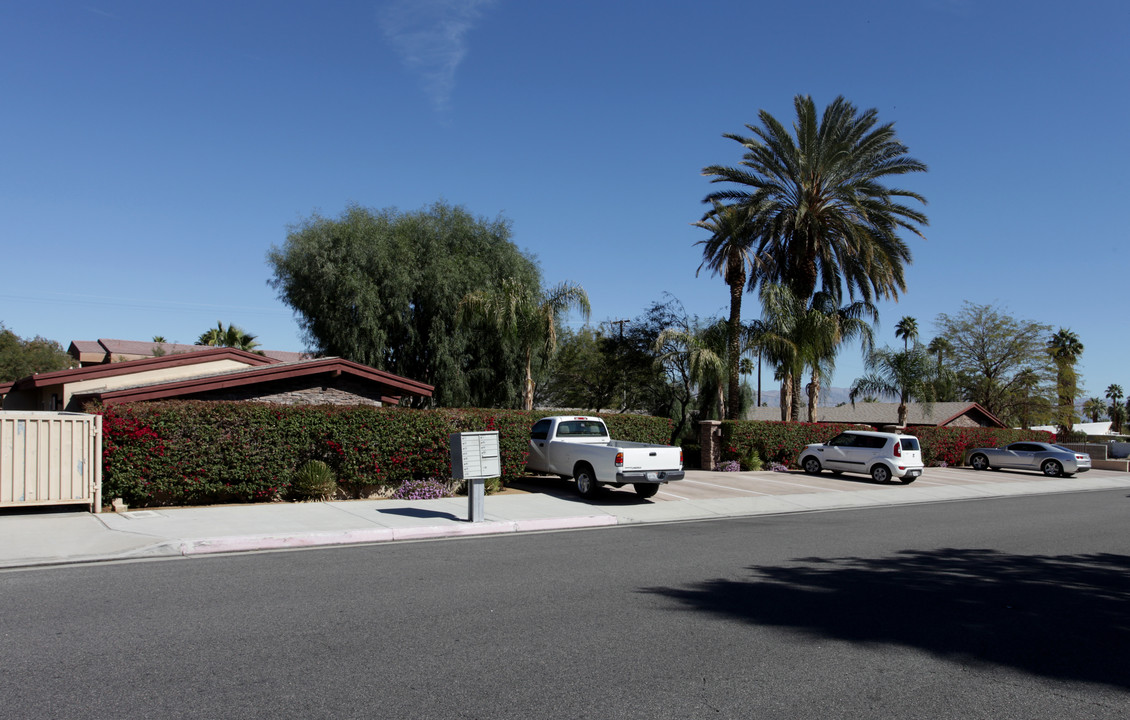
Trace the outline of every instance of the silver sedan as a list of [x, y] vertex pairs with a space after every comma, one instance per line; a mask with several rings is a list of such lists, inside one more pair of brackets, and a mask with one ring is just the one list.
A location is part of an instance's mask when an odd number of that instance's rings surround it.
[[997, 448], [979, 448], [965, 451], [965, 463], [976, 470], [997, 469], [1005, 468], [1038, 471], [1049, 477], [1068, 476], [1091, 469], [1091, 460], [1088, 454], [1076, 452], [1064, 447], [1047, 443], [1030, 441], [1021, 441]]

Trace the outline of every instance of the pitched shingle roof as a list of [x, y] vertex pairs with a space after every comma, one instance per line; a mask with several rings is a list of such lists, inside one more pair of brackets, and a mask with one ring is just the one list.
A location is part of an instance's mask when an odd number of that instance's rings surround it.
[[[154, 356], [156, 350], [164, 355], [182, 354], [212, 349], [213, 346], [174, 343], [165, 343], [102, 338], [96, 341], [72, 341], [68, 352], [77, 359], [82, 355], [103, 355], [101, 362], [111, 362], [114, 356]], [[283, 362], [290, 362], [313, 358], [311, 354], [291, 351], [257, 350], [267, 357]]]
[[[929, 406], [917, 403], [907, 403], [907, 425], [944, 426], [964, 414], [974, 414], [979, 422], [983, 420], [992, 426], [1004, 427], [1003, 423], [977, 403], [965, 402], [938, 402]], [[877, 426], [884, 425], [897, 425], [899, 403], [874, 403], [859, 402], [835, 407], [817, 407], [817, 421], [829, 423], [857, 423]], [[780, 408], [755, 408], [750, 414], [750, 419], [780, 421]], [[807, 420], [807, 407], [802, 405], [802, 417]]]

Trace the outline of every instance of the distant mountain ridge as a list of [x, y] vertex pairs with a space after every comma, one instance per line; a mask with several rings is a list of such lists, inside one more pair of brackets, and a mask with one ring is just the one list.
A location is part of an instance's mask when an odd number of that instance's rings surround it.
[[[846, 388], [821, 388], [818, 407], [834, 407], [842, 403], [850, 403], [850, 391]], [[779, 407], [780, 393], [779, 389], [766, 390], [764, 385], [760, 396], [762, 404], [771, 407]], [[807, 407], [807, 395], [802, 394], [802, 405]], [[753, 391], [756, 399], [756, 387]]]

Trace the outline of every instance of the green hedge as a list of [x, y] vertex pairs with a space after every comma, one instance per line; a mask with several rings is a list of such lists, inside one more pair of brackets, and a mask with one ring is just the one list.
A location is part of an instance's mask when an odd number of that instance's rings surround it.
[[[755, 449], [764, 462], [776, 462], [794, 467], [801, 451], [808, 444], [825, 442], [846, 429], [860, 429], [859, 425], [755, 421], [727, 421], [722, 424], [722, 460], [740, 460]], [[924, 465], [933, 466], [943, 462], [949, 465], [961, 465], [965, 449], [979, 447], [995, 447], [1021, 440], [1055, 441], [1053, 434], [1041, 431], [986, 428], [960, 428], [916, 427], [910, 432], [919, 438], [922, 446]]]
[[[122, 497], [131, 506], [173, 505], [268, 501], [285, 496], [297, 467], [312, 459], [323, 460], [334, 469], [344, 494], [359, 498], [379, 488], [394, 489], [412, 478], [451, 478], [449, 447], [451, 432], [499, 431], [503, 483], [524, 475], [529, 426], [543, 414], [509, 410], [449, 409], [425, 411], [394, 407], [284, 406], [268, 404], [170, 401], [87, 409], [103, 414], [103, 496], [109, 498]], [[663, 418], [601, 414], [614, 438], [662, 444], [671, 434], [671, 420]]]

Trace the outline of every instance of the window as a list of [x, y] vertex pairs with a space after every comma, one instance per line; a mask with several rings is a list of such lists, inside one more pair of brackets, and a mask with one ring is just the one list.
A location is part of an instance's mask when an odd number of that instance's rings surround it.
[[859, 436], [845, 433], [837, 436], [828, 442], [828, 445], [843, 447], [851, 447], [856, 445]]
[[531, 428], [531, 440], [545, 440], [547, 437], [549, 428], [551, 424], [551, 420], [540, 420]]
[[602, 422], [589, 420], [587, 421], [569, 421], [561, 423], [558, 429], [558, 435], [565, 435], [587, 437], [604, 437], [608, 435]]

